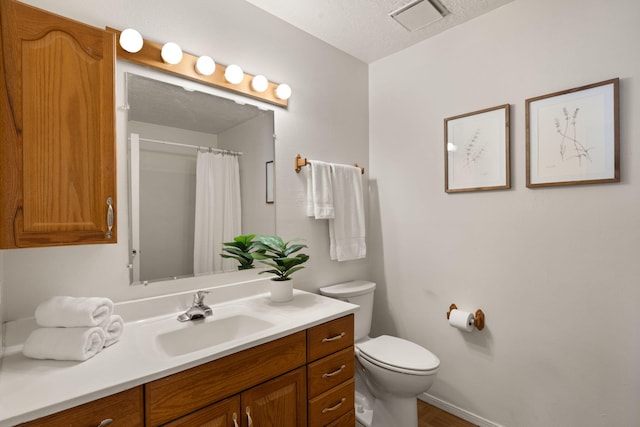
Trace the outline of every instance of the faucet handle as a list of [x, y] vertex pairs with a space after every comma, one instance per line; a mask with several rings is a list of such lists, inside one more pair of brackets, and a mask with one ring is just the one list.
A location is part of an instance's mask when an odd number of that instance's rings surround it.
[[196, 305], [202, 305], [204, 302], [204, 298], [211, 292], [207, 291], [197, 291], [194, 295], [193, 303], [194, 307]]

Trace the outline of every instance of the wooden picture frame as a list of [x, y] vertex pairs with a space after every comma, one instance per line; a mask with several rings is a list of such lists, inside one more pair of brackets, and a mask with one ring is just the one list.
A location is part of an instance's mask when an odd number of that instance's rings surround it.
[[528, 188], [616, 182], [620, 182], [619, 123], [619, 78], [609, 80], [532, 98], [526, 100], [526, 184]]
[[273, 186], [274, 178], [274, 161], [267, 161], [265, 165], [266, 179], [266, 204], [270, 204], [274, 203], [274, 184]]
[[510, 104], [505, 104], [444, 119], [445, 187], [446, 193], [507, 189], [511, 188], [510, 177]]

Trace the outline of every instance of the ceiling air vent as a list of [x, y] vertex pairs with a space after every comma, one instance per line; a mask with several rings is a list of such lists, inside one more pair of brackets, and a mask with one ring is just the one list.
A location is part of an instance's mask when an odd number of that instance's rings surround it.
[[418, 30], [441, 19], [450, 13], [442, 3], [438, 0], [415, 0], [390, 13], [390, 17], [395, 20], [410, 32]]

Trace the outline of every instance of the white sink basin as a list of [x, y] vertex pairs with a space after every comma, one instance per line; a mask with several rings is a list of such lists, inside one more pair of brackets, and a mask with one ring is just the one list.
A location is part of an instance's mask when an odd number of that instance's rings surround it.
[[230, 343], [237, 340], [245, 340], [276, 325], [275, 319], [269, 318], [262, 313], [240, 313], [236, 310], [214, 309], [213, 315], [202, 320], [183, 322], [173, 319], [162, 321], [163, 325], [156, 330], [156, 343], [158, 348], [168, 356], [179, 356], [208, 348]]

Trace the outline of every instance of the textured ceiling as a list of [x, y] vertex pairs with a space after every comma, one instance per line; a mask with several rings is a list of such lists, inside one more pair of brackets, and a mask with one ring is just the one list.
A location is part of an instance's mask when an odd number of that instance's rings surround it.
[[510, 2], [514, 0], [439, 0], [447, 8], [450, 14], [426, 27], [410, 32], [388, 15], [392, 12], [416, 0], [246, 0], [252, 4], [366, 63], [372, 62], [399, 51], [416, 43]]
[[127, 86], [129, 113], [128, 120], [143, 122], [213, 134], [218, 134], [254, 117], [262, 112], [257, 107], [240, 104], [228, 99], [200, 92], [186, 90], [182, 87], [128, 73]]

